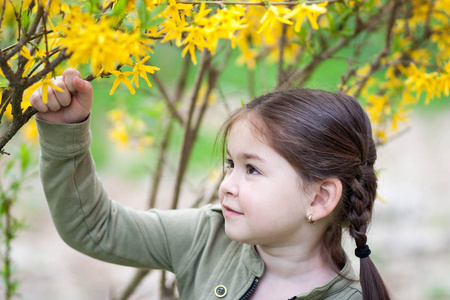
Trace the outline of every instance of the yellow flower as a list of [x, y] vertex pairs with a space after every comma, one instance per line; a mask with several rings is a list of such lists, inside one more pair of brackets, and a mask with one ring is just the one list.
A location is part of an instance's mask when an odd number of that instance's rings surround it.
[[185, 20], [185, 16], [190, 16], [190, 11], [193, 5], [191, 4], [187, 4], [177, 3], [176, 0], [169, 0], [169, 4], [165, 10], [162, 15], [165, 16], [169, 15], [176, 23], [182, 22]]
[[[60, 0], [54, 0], [50, 1], [44, 0], [39, 0], [40, 4], [44, 7], [49, 14], [51, 16], [55, 15], [59, 13], [60, 13], [60, 6], [61, 8]], [[47, 2], [50, 5], [48, 6], [47, 7]]]
[[182, 22], [176, 23], [178, 22], [173, 21], [173, 19], [168, 19], [163, 23], [163, 27], [160, 32], [165, 34], [164, 39], [163, 37], [162, 43], [166, 42], [170, 40], [175, 39], [176, 41], [176, 46], [180, 48], [182, 44], [181, 39], [185, 31], [186, 27], [188, 24], [186, 22]]
[[73, 66], [90, 62], [94, 73], [97, 73], [103, 67], [106, 72], [110, 72], [116, 68], [116, 64], [132, 64], [129, 56], [143, 56], [149, 49], [147, 45], [150, 41], [141, 37], [139, 31], [130, 34], [119, 30], [115, 30], [116, 25], [113, 19], [103, 17], [98, 21], [89, 14], [78, 11], [74, 8], [72, 12], [67, 15], [63, 21], [67, 26], [61, 30], [63, 35], [61, 39], [61, 44], [67, 48], [67, 52], [71, 54], [69, 64]]
[[132, 72], [123, 72], [115, 70], [111, 70], [110, 73], [117, 77], [113, 83], [113, 86], [110, 92], [110, 95], [113, 95], [116, 89], [120, 83], [124, 83], [133, 95], [135, 94], [135, 90], [132, 86], [130, 80], [126, 77], [132, 74], [134, 73]]
[[184, 57], [189, 50], [190, 56], [191, 54], [191, 59], [194, 65], [197, 65], [197, 61], [195, 51], [195, 44], [191, 42], [189, 42], [185, 47], [182, 52], [182, 57]]
[[140, 138], [139, 139], [137, 142], [137, 147], [139, 152], [142, 153], [145, 149], [146, 147], [153, 146], [154, 144], [154, 138], [150, 136], [144, 136]]
[[[207, 87], [206, 85], [202, 85], [199, 91], [196, 102], [196, 105], [199, 106], [202, 104], [203, 99], [205, 96], [207, 91]], [[216, 101], [216, 97], [214, 93], [212, 92], [208, 95], [207, 104], [211, 104], [215, 102]]]
[[29, 101], [31, 94], [35, 91], [40, 87], [42, 87], [42, 98], [45, 104], [46, 102], [47, 104], [48, 96], [48, 87], [52, 87], [53, 89], [58, 91], [63, 92], [63, 90], [57, 86], [53, 84], [51, 80], [52, 80], [51, 73], [48, 73], [46, 77], [41, 81], [34, 84], [25, 90], [24, 95], [24, 100]]
[[27, 48], [25, 47], [27, 46], [23, 46], [20, 52], [20, 54], [28, 60], [24, 67], [24, 71], [23, 72], [22, 77], [26, 77], [25, 76], [34, 64], [35, 62], [35, 58], [31, 56], [31, 54]]
[[123, 126], [116, 126], [115, 128], [110, 130], [109, 133], [110, 138], [116, 142], [119, 146], [121, 148], [127, 147], [129, 139], [128, 138], [128, 134], [126, 128]]
[[145, 65], [145, 63], [150, 57], [151, 56], [146, 56], [141, 60], [136, 63], [133, 69], [132, 74], [133, 72], [133, 77], [131, 82], [134, 82], [137, 88], [139, 88], [139, 76], [141, 76], [147, 83], [150, 88], [152, 85], [148, 79], [146, 73], [149, 73], [154, 74], [155, 70], [160, 70], [160, 68], [153, 66]]
[[35, 120], [33, 119], [31, 119], [25, 124], [21, 130], [21, 132], [25, 140], [29, 141], [33, 143], [37, 143], [38, 141], [38, 132]]
[[384, 203], [387, 203], [387, 199], [386, 201], [383, 197], [379, 196], [381, 195], [377, 193], [376, 196], [377, 199]]
[[258, 52], [255, 50], [247, 47], [245, 48], [241, 48], [241, 54], [238, 58], [236, 62], [239, 66], [240, 65], [246, 64], [247, 66], [250, 70], [254, 70], [256, 65], [256, 59], [258, 55]]
[[119, 109], [114, 109], [110, 111], [109, 110], [108, 115], [107, 113], [109, 119], [113, 122], [117, 122], [123, 120], [125, 115], [123, 111]]
[[201, 25], [204, 20], [207, 19], [207, 16], [211, 10], [212, 9], [205, 9], [206, 5], [205, 2], [202, 2], [200, 6], [200, 8], [194, 19], [195, 23], [199, 25]]
[[192, 25], [185, 29], [189, 32], [182, 44], [186, 45], [182, 52], [182, 56], [184, 57], [189, 50], [189, 54], [190, 53], [192, 61], [195, 65], [197, 64], [197, 60], [195, 54], [195, 49], [198, 48], [201, 52], [204, 48], [208, 46], [208, 45], [205, 39], [205, 34], [203, 30], [196, 26]]
[[295, 31], [299, 32], [301, 28], [301, 25], [306, 15], [312, 27], [317, 30], [319, 27], [317, 21], [319, 15], [326, 13], [327, 9], [325, 7], [328, 3], [324, 1], [323, 3], [311, 5], [300, 4], [294, 7], [294, 8], [291, 12], [286, 14], [283, 18], [289, 19], [295, 17], [296, 21], [294, 29]]
[[262, 18], [260, 22], [262, 24], [257, 33], [259, 34], [268, 28], [272, 28], [275, 24], [277, 20], [278, 21], [285, 24], [291, 25], [294, 24], [285, 17], [281, 17], [280, 15], [282, 14], [286, 14], [290, 12], [290, 9], [286, 7], [270, 5], [268, 10], [266, 12]]

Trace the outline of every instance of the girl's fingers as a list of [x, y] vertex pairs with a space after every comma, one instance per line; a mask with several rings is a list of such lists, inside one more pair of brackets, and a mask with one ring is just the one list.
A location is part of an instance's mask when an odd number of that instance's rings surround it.
[[47, 104], [48, 108], [52, 111], [58, 111], [61, 107], [61, 105], [58, 100], [56, 94], [59, 91], [55, 91], [53, 88], [49, 87], [48, 86], [47, 97]]
[[57, 100], [61, 106], [66, 107], [64, 106], [69, 106], [72, 100], [71, 95], [62, 77], [61, 76], [57, 77], [53, 83], [58, 87], [62, 89], [64, 91], [62, 92], [55, 90], [53, 91], [55, 95]]
[[43, 113], [48, 112], [49, 108], [48, 108], [47, 104], [44, 103], [42, 97], [42, 88], [39, 88], [37, 91], [33, 92], [30, 98], [30, 104], [39, 112]]
[[75, 77], [81, 78], [80, 72], [78, 70], [71, 68], [69, 68], [63, 72], [63, 80], [67, 87], [67, 88], [71, 94], [75, 94], [77, 91], [78, 90], [74, 87], [73, 82]]

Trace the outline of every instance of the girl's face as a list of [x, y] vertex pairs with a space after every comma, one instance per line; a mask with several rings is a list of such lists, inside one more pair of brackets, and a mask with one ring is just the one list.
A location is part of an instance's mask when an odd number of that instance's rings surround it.
[[301, 186], [301, 180], [295, 169], [281, 156], [261, 139], [254, 127], [248, 120], [244, 119], [236, 122], [229, 133], [227, 149], [227, 172], [219, 190], [219, 196], [225, 220], [225, 232], [233, 240], [253, 245], [284, 246], [299, 242], [305, 238], [304, 233], [306, 225], [306, 213], [305, 209], [307, 202], [311, 203], [310, 197]]

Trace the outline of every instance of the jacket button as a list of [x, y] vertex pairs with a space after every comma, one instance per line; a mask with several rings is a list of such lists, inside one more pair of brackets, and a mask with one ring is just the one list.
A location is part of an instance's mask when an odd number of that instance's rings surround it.
[[221, 298], [225, 297], [227, 293], [227, 288], [223, 285], [219, 285], [216, 287], [214, 292], [216, 297]]

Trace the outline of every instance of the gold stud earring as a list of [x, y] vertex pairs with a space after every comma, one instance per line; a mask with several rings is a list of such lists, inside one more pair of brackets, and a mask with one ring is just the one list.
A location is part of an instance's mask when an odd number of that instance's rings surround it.
[[307, 219], [307, 222], [312, 225], [317, 221], [313, 220], [313, 216], [314, 215], [310, 214]]

